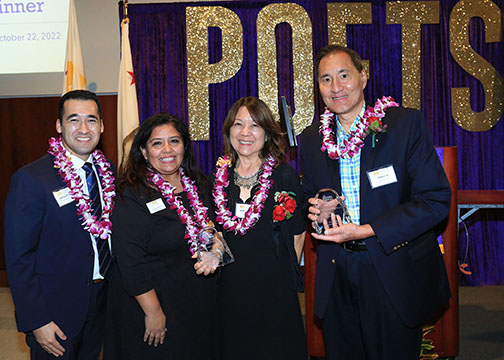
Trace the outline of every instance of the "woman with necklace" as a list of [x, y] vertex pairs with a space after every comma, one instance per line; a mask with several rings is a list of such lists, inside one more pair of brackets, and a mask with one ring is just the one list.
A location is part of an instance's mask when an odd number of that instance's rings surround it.
[[203, 175], [197, 167], [188, 132], [180, 120], [168, 114], [159, 114], [146, 119], [141, 125], [132, 145], [125, 171], [120, 177], [118, 187], [119, 195], [113, 216], [113, 251], [116, 261], [109, 291], [104, 360], [115, 359], [213, 360], [212, 317], [215, 305], [215, 279], [211, 276], [197, 275], [194, 269], [197, 233], [209, 223], [207, 209], [203, 204], [197, 187], [203, 181]]
[[305, 222], [301, 214], [302, 194], [298, 178], [293, 169], [283, 161], [283, 137], [278, 123], [274, 120], [271, 112], [265, 103], [255, 97], [246, 97], [238, 100], [229, 111], [223, 127], [225, 157], [219, 159], [212, 183], [213, 207], [217, 221], [236, 261], [221, 270], [218, 287], [217, 306], [218, 320], [217, 335], [218, 359], [223, 360], [247, 359], [306, 360], [307, 354], [303, 324], [297, 295], [299, 275], [298, 264], [304, 241]]

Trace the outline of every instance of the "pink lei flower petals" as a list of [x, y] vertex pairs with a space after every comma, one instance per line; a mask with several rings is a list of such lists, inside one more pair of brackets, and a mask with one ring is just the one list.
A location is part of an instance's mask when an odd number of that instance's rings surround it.
[[179, 169], [179, 174], [184, 192], [185, 191], [194, 215], [191, 215], [184, 205], [180, 196], [174, 193], [175, 187], [168, 182], [164, 180], [160, 174], [156, 172], [149, 166], [147, 176], [148, 181], [160, 191], [171, 209], [176, 211], [182, 224], [184, 224], [186, 229], [184, 237], [188, 241], [190, 253], [193, 254], [198, 250], [198, 235], [201, 229], [213, 225], [208, 216], [208, 209], [205, 207], [200, 199], [198, 189], [193, 180], [186, 176], [182, 168]]
[[320, 123], [319, 132], [322, 136], [321, 152], [328, 152], [328, 157], [334, 160], [341, 158], [351, 158], [363, 147], [365, 137], [372, 132], [373, 138], [373, 149], [374, 147], [374, 134], [386, 132], [387, 125], [370, 128], [371, 123], [367, 120], [370, 118], [378, 118], [380, 121], [385, 115], [386, 108], [399, 106], [392, 97], [383, 97], [377, 100], [374, 107], [369, 107], [365, 110], [364, 114], [356, 124], [356, 129], [350, 132], [348, 139], [344, 140], [342, 145], [337, 145], [335, 139], [335, 134], [332, 128], [334, 121], [334, 115], [327, 107], [321, 116]]
[[60, 169], [57, 171], [69, 189], [70, 196], [75, 201], [78, 215], [84, 229], [93, 235], [107, 240], [111, 233], [112, 225], [109, 219], [113, 209], [115, 193], [114, 177], [108, 161], [100, 150], [95, 150], [92, 155], [95, 162], [101, 183], [103, 204], [101, 218], [99, 219], [92, 215], [91, 199], [83, 190], [83, 184], [63, 146], [61, 137], [48, 139], [49, 147], [48, 153], [54, 156], [54, 167]]
[[235, 234], [243, 235], [256, 224], [259, 219], [270, 189], [274, 181], [270, 179], [273, 169], [277, 162], [271, 154], [268, 155], [262, 166], [261, 173], [259, 177], [259, 188], [254, 195], [250, 207], [245, 213], [243, 218], [239, 219], [233, 215], [227, 206], [228, 200], [224, 189], [229, 186], [229, 178], [228, 168], [231, 164], [231, 157], [229, 154], [217, 160], [215, 179], [212, 193], [216, 209], [216, 221], [220, 224], [227, 230], [236, 232]]

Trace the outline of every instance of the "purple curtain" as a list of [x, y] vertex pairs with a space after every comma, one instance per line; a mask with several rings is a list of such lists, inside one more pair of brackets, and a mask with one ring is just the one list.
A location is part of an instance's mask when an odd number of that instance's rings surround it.
[[[222, 148], [221, 127], [229, 107], [241, 96], [258, 95], [257, 80], [257, 38], [255, 21], [259, 10], [270, 3], [283, 1], [249, 1], [154, 4], [129, 4], [131, 46], [139, 104], [140, 121], [157, 112], [170, 112], [187, 122], [188, 114], [186, 77], [187, 73], [185, 45], [186, 38], [185, 21], [186, 6], [224, 6], [235, 12], [242, 21], [244, 41], [244, 61], [240, 70], [234, 77], [224, 82], [210, 86], [210, 141], [195, 141], [194, 148], [203, 171], [210, 174]], [[502, 118], [492, 130], [481, 132], [469, 132], [457, 126], [451, 115], [450, 87], [470, 87], [473, 110], [480, 111], [484, 108], [484, 93], [481, 84], [466, 72], [454, 61], [449, 49], [449, 17], [456, 0], [441, 0], [440, 5], [440, 24], [422, 25], [421, 48], [422, 110], [437, 146], [458, 146], [459, 189], [504, 189], [504, 155], [503, 151], [504, 125]], [[386, 25], [386, 1], [372, 1], [373, 24], [347, 26], [348, 46], [358, 51], [364, 59], [370, 59], [372, 80], [367, 83], [366, 96], [369, 101], [388, 94], [401, 103], [401, 25]], [[483, 210], [468, 219], [470, 239], [468, 262], [473, 275], [461, 275], [461, 283], [470, 285], [504, 284], [504, 268], [500, 266], [504, 259], [504, 210]], [[279, 86], [281, 95], [286, 95], [290, 103], [294, 104], [293, 97], [291, 29], [287, 24], [280, 24], [276, 29]], [[494, 66], [500, 74], [504, 74], [504, 42], [485, 43], [485, 28], [482, 19], [474, 18], [470, 24], [470, 39], [472, 48]], [[304, 7], [311, 18], [313, 35], [313, 55], [327, 43], [327, 1], [299, 0], [294, 2]], [[219, 61], [221, 54], [220, 30], [209, 28], [209, 44], [210, 62]], [[315, 86], [316, 113], [320, 114], [322, 104]], [[298, 170], [296, 152], [290, 155], [292, 165]], [[464, 255], [465, 236], [460, 235], [461, 257]], [[503, 12], [504, 0], [493, 0]]]

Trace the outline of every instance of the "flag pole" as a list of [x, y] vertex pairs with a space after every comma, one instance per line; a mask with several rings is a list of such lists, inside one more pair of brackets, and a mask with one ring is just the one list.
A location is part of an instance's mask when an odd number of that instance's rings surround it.
[[68, 27], [64, 74], [62, 93], [65, 93], [71, 90], [82, 89], [87, 89], [83, 58], [82, 53], [76, 13], [75, 9], [74, 0], [69, 0], [69, 14]]
[[124, 0], [123, 5], [123, 21], [129, 22], [128, 11], [128, 0]]
[[139, 119], [137, 98], [135, 80], [135, 76], [133, 67], [129, 37], [129, 25], [130, 21], [128, 15], [128, 1], [124, 0], [123, 5], [123, 18], [121, 22], [121, 54], [119, 74], [118, 95], [118, 103], [117, 132], [118, 158], [119, 170], [123, 169], [135, 132], [139, 125]]

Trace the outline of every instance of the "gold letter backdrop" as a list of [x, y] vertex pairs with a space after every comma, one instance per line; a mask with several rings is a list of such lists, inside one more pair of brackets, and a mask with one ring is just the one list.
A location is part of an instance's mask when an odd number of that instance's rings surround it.
[[387, 24], [401, 24], [402, 28], [402, 84], [403, 88], [402, 97], [402, 106], [409, 107], [420, 109], [421, 105], [421, 90], [420, 67], [421, 43], [421, 24], [435, 24], [439, 23], [439, 1], [409, 1], [405, 2], [387, 2]]
[[314, 116], [313, 71], [313, 55], [311, 21], [305, 9], [301, 6], [291, 3], [284, 4], [278, 3], [269, 5], [260, 10], [257, 20], [258, 78], [259, 97], [270, 107], [274, 114], [278, 114], [278, 82], [275, 29], [278, 24], [285, 22], [291, 25], [292, 31], [293, 74], [294, 80], [294, 104], [296, 111], [293, 117], [296, 135], [312, 123]]
[[[233, 11], [221, 6], [188, 6], [186, 10], [187, 56], [187, 78], [189, 129], [194, 140], [209, 140], [210, 118], [209, 85], [221, 83], [233, 77], [241, 68], [243, 60], [243, 30], [239, 17]], [[274, 114], [278, 113], [279, 94], [277, 64], [277, 43], [275, 31], [278, 24], [288, 23], [292, 30], [292, 65], [295, 131], [297, 135], [312, 122], [315, 114], [314, 97], [313, 57], [316, 52], [312, 44], [312, 22], [305, 8], [296, 3], [276, 3], [265, 6], [258, 12], [256, 24], [257, 38], [257, 68], [258, 96], [270, 106]], [[476, 16], [485, 21], [486, 42], [500, 42], [502, 38], [501, 21], [501, 9], [490, 0], [470, 1], [462, 0], [455, 5], [450, 16], [450, 50], [455, 60], [462, 68], [481, 82], [485, 93], [485, 109], [474, 113], [471, 108], [469, 88], [451, 88], [452, 117], [459, 126], [470, 131], [485, 131], [496, 125], [504, 111], [504, 95], [502, 78], [495, 68], [471, 48], [469, 41], [469, 21]], [[421, 108], [422, 94], [421, 63], [421, 37], [423, 24], [439, 24], [440, 1], [397, 1], [386, 3], [386, 23], [401, 25], [402, 106]], [[372, 2], [363, 3], [327, 3], [327, 28], [329, 42], [342, 45], [347, 45], [347, 24], [372, 24]], [[218, 27], [222, 32], [222, 58], [219, 62], [210, 64], [208, 54], [208, 27]], [[369, 60], [363, 60], [365, 68], [371, 79]]]
[[[243, 33], [240, 19], [234, 12], [226, 8], [218, 6], [210, 7], [187, 7], [186, 12], [187, 52], [187, 74], [189, 126], [189, 130], [193, 140], [209, 140], [210, 113], [209, 108], [209, 84], [223, 82], [232, 77], [237, 73], [241, 66], [243, 58]], [[208, 53], [208, 27], [219, 27], [222, 32], [222, 58], [219, 62], [210, 64]]]
[[[242, 0], [236, 1], [129, 4], [130, 38], [141, 120], [157, 112], [171, 112], [189, 124], [193, 141], [193, 148], [199, 165], [206, 174], [212, 173], [223, 148], [222, 124], [231, 105], [242, 96], [260, 96], [276, 114], [280, 96], [286, 96], [292, 107], [296, 134], [317, 118], [324, 109], [313, 67], [314, 58], [319, 50], [329, 43], [344, 45], [359, 51], [369, 77], [364, 97], [372, 104], [380, 96], [392, 96], [403, 105], [422, 109], [436, 145], [458, 147], [459, 189], [504, 190], [503, 107], [504, 42], [502, 38], [502, 20], [504, 0], [406, 0], [398, 1], [376, 0], [324, 0], [266, 1]], [[504, 231], [503, 213], [497, 210], [480, 213], [482, 221], [471, 223], [471, 244], [467, 258], [474, 275], [460, 278], [462, 283], [471, 285], [504, 284], [504, 249], [501, 245]], [[289, 162], [296, 170], [300, 170], [295, 150], [286, 155]]]
[[471, 109], [469, 88], [451, 88], [452, 115], [458, 125], [463, 128], [470, 131], [485, 131], [495, 126], [504, 112], [504, 92], [503, 79], [494, 67], [472, 49], [469, 39], [469, 22], [471, 18], [478, 17], [484, 19], [486, 42], [502, 42], [502, 27], [501, 22], [502, 14], [500, 8], [494, 3], [488, 0], [468, 1], [462, 0], [455, 5], [450, 16], [450, 50], [453, 57], [462, 68], [480, 81], [484, 89], [485, 97], [485, 109], [480, 112], [475, 112]]
[[[343, 46], [347, 46], [347, 35], [346, 26], [349, 24], [372, 24], [372, 10], [371, 3], [327, 3], [328, 29], [328, 35], [329, 43]], [[368, 76], [370, 80], [369, 64], [369, 60], [363, 60], [362, 62]]]

